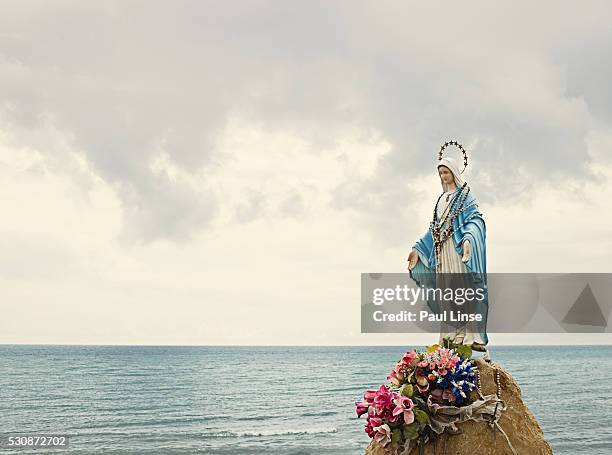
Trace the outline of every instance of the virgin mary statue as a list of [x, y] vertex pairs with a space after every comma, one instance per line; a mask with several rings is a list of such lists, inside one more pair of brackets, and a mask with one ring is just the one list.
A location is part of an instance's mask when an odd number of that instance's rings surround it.
[[[485, 299], [474, 303], [471, 312], [484, 316], [482, 320], [469, 322], [457, 327], [442, 323], [440, 334], [440, 344], [444, 344], [445, 339], [453, 345], [470, 345], [474, 351], [486, 352], [485, 358], [490, 359], [487, 348], [488, 338], [486, 331], [486, 318], [488, 310], [488, 294], [486, 290], [486, 228], [482, 213], [480, 213], [474, 196], [466, 182], [462, 179], [460, 168], [456, 160], [451, 157], [441, 157], [445, 146], [456, 145], [461, 149], [464, 155], [464, 170], [467, 165], [467, 155], [461, 145], [453, 141], [444, 145], [441, 149], [437, 169], [443, 191], [434, 205], [433, 217], [428, 230], [415, 244], [408, 258], [408, 267], [412, 279], [419, 285], [424, 284], [433, 288], [431, 277], [438, 277], [433, 283], [439, 283], [440, 276], [470, 276], [472, 282], [480, 283], [485, 291]], [[440, 311], [439, 304], [428, 302], [429, 307], [436, 312]]]

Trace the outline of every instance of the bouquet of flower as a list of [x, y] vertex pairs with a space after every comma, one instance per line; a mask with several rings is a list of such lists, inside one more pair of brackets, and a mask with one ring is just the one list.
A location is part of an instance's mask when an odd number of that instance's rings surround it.
[[465, 406], [473, 401], [470, 392], [476, 389], [475, 365], [471, 359], [471, 349], [467, 346], [461, 346], [456, 349], [434, 345], [427, 348], [426, 352], [408, 351], [397, 363], [383, 385], [377, 390], [366, 390], [363, 402], [355, 402], [357, 416], [368, 414], [364, 431], [382, 447], [398, 444], [405, 447], [411, 447], [411, 442], [432, 434], [429, 428], [431, 418], [429, 404], [436, 403], [448, 406]]

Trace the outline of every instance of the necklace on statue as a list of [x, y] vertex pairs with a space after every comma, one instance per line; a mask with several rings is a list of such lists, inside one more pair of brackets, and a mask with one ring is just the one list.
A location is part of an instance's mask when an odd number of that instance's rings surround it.
[[443, 212], [441, 219], [437, 218], [437, 211], [440, 199], [443, 197], [444, 193], [441, 194], [436, 203], [434, 208], [433, 219], [431, 225], [435, 256], [436, 266], [436, 272], [440, 271], [440, 254], [442, 250], [442, 246], [447, 239], [453, 234], [453, 225], [455, 220], [465, 208], [464, 204], [470, 191], [470, 187], [467, 186], [467, 182], [464, 182], [455, 198], [447, 206]]
[[454, 192], [455, 191], [456, 191], [456, 187], [455, 190], [452, 191], [448, 191], [447, 194], [446, 199], [446, 201], [447, 203]]
[[[455, 188], [446, 192], [446, 201], [448, 202], [451, 196], [457, 191], [458, 187], [455, 186]], [[461, 190], [464, 188], [458, 188]]]

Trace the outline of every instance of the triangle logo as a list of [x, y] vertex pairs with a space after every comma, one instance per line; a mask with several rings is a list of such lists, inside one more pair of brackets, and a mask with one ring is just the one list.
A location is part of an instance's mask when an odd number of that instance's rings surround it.
[[607, 327], [607, 321], [593, 293], [589, 284], [587, 284], [561, 322], [568, 324], [573, 324], [603, 327]]

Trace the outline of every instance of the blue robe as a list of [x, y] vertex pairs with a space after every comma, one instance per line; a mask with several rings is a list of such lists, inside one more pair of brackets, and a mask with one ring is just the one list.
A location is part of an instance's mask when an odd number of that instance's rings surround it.
[[[471, 257], [465, 264], [472, 277], [473, 282], [484, 289], [485, 298], [475, 305], [474, 311], [483, 315], [483, 321], [479, 322], [479, 331], [483, 341], [488, 344], [488, 337], [486, 331], [486, 324], [488, 309], [488, 294], [486, 284], [486, 226], [482, 215], [475, 204], [475, 198], [470, 190], [463, 204], [466, 209], [454, 219], [452, 239], [456, 251], [461, 257], [463, 253], [462, 245], [465, 239], [470, 240], [471, 248]], [[419, 254], [419, 260], [410, 273], [411, 278], [420, 286], [434, 288], [436, 284], [435, 274], [436, 270], [436, 261], [433, 240], [432, 228], [431, 223], [428, 231], [417, 241], [414, 247]], [[428, 301], [428, 305], [434, 313], [439, 313], [439, 304], [435, 301]], [[454, 195], [460, 190], [456, 188]]]

